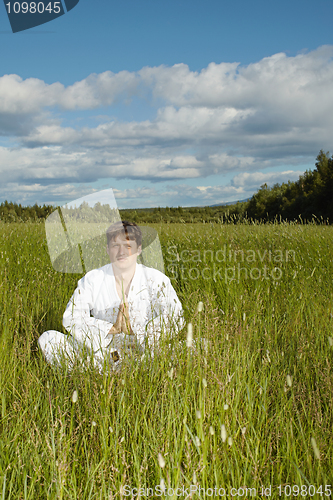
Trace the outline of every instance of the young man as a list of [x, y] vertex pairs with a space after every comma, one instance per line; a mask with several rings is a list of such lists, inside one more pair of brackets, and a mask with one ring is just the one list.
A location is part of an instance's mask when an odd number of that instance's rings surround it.
[[63, 326], [70, 333], [70, 337], [53, 330], [44, 332], [37, 342], [49, 363], [58, 363], [62, 356], [71, 364], [86, 351], [93, 356], [95, 364], [101, 369], [106, 362], [118, 366], [125, 355], [132, 350], [142, 353], [148, 347], [154, 350], [163, 331], [169, 335], [177, 332], [184, 324], [182, 306], [167, 276], [157, 270], [137, 263], [137, 257], [142, 253], [142, 235], [138, 225], [125, 221], [120, 221], [107, 229], [107, 252], [111, 263], [89, 272], [80, 281], [66, 308], [63, 318]]

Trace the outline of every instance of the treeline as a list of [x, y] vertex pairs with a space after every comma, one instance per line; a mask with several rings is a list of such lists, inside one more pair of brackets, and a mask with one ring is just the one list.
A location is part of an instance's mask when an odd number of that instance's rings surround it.
[[329, 158], [329, 152], [325, 153], [322, 149], [316, 159], [314, 171], [308, 170], [299, 177], [298, 181], [279, 184], [277, 183], [272, 187], [268, 187], [267, 184], [262, 185], [249, 201], [226, 206], [187, 208], [160, 208], [145, 210], [123, 211], [126, 217], [137, 222], [157, 222], [161, 221], [170, 222], [244, 222], [259, 221], [263, 222], [278, 221], [287, 221], [332, 223], [333, 219], [333, 156]]
[[271, 188], [265, 184], [261, 186], [257, 193], [252, 196], [247, 205], [246, 209], [248, 217], [258, 220], [269, 221], [274, 220], [276, 217], [291, 221], [301, 218], [306, 221], [317, 220], [324, 221], [328, 219], [331, 224], [333, 220], [333, 156], [329, 158], [329, 152], [325, 153], [322, 149], [316, 159], [315, 168], [313, 171], [309, 170], [299, 177], [298, 181], [279, 184], [276, 184]]
[[50, 205], [45, 205], [41, 206], [37, 205], [24, 207], [20, 204], [19, 204], [6, 201], [0, 204], [0, 220], [4, 222], [36, 222], [40, 220], [44, 220], [53, 210], [54, 212], [54, 207]]
[[[120, 210], [120, 217], [138, 223], [157, 223], [161, 222], [174, 223], [180, 222], [187, 223], [208, 222], [221, 223], [249, 222], [253, 221], [268, 222], [276, 220], [297, 221], [310, 222], [310, 221], [330, 223], [333, 219], [333, 156], [329, 158], [329, 152], [325, 153], [322, 149], [317, 157], [314, 171], [308, 170], [295, 182], [276, 184], [271, 187], [264, 183], [248, 202], [239, 202], [233, 205], [210, 207], [194, 207], [190, 208], [174, 207]], [[55, 208], [49, 205], [26, 207], [6, 201], [0, 205], [0, 220], [4, 222], [19, 222], [44, 220]], [[99, 213], [99, 217], [108, 215], [109, 206], [94, 206], [93, 212]], [[80, 206], [80, 216], [90, 221], [92, 208]]]

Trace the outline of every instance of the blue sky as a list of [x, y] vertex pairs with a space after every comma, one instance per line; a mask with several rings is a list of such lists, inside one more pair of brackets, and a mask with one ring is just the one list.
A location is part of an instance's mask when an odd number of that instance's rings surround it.
[[176, 206], [205, 205], [248, 198], [265, 182], [269, 185], [296, 179], [307, 168], [313, 169], [319, 149], [332, 150], [333, 112], [333, 44], [331, 26], [333, 11], [333, 1], [244, 1], [133, 0], [120, 2], [81, 0], [73, 10], [54, 21], [33, 29], [13, 34], [3, 5], [0, 10], [0, 40], [2, 44], [0, 74], [0, 201], [9, 200], [25, 204], [42, 203], [63, 204], [100, 189], [113, 188], [119, 207]]

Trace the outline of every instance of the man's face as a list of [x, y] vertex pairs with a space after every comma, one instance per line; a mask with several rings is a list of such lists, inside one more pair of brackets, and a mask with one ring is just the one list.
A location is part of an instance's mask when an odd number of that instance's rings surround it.
[[141, 253], [142, 249], [141, 245], [138, 247], [135, 240], [130, 240], [126, 239], [125, 235], [119, 235], [114, 239], [110, 241], [107, 247], [107, 252], [109, 256], [111, 262], [114, 268], [120, 271], [124, 271], [131, 268], [136, 262], [138, 257]]

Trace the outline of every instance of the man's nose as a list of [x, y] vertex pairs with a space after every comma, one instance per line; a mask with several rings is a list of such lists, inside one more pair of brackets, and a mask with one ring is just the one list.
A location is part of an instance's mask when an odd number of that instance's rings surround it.
[[130, 250], [128, 249], [126, 245], [120, 245], [118, 253], [118, 255], [122, 256], [123, 255], [128, 255], [130, 254]]

